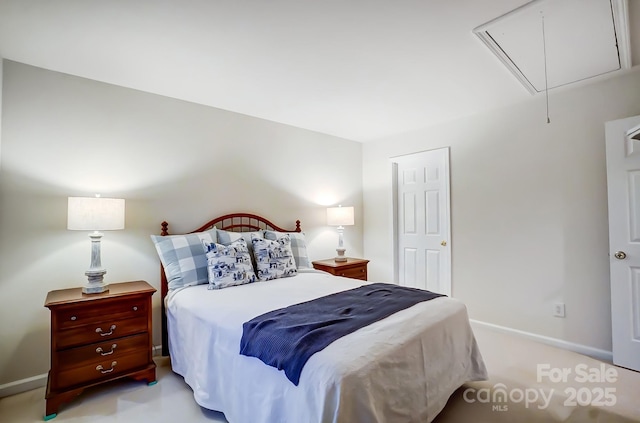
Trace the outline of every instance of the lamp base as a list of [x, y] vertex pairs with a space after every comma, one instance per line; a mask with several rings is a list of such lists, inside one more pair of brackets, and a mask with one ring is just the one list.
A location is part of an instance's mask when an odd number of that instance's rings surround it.
[[336, 250], [338, 254], [334, 259], [335, 262], [346, 262], [348, 261], [347, 257], [344, 256], [346, 249], [342, 248], [337, 248]]
[[85, 294], [94, 294], [101, 293], [105, 292], [109, 290], [108, 286], [109, 285], [104, 283], [102, 284], [95, 284], [87, 285], [82, 287], [82, 292]]
[[104, 292], [108, 291], [108, 284], [104, 282], [104, 274], [106, 274], [106, 269], [98, 269], [94, 270], [89, 270], [84, 273], [88, 278], [88, 284], [82, 287], [82, 292], [86, 294], [95, 294]]

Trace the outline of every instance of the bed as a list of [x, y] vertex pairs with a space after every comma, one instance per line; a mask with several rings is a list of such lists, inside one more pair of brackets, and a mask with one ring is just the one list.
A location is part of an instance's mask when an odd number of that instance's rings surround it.
[[[465, 382], [486, 379], [487, 373], [470, 325], [465, 305], [454, 298], [441, 297], [416, 304], [340, 338], [312, 356], [305, 364], [296, 387], [281, 371], [265, 364], [257, 358], [238, 354], [244, 323], [267, 312], [361, 286], [367, 282], [335, 276], [299, 265], [296, 276], [211, 290], [204, 284], [170, 288], [165, 271], [161, 268], [163, 355], [170, 354], [173, 371], [182, 376], [193, 391], [195, 401], [204, 408], [221, 411], [231, 423], [320, 422], [431, 422], [444, 407], [451, 394]], [[247, 233], [267, 230], [292, 234], [301, 233], [299, 220], [293, 229], [284, 229], [257, 215], [238, 213], [213, 219], [189, 234], [200, 234], [212, 229]], [[163, 221], [161, 236], [169, 236], [168, 224]]]

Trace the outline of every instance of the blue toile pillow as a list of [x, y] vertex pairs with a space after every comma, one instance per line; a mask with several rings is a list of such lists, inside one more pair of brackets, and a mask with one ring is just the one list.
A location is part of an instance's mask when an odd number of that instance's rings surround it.
[[255, 262], [253, 250], [253, 245], [251, 241], [252, 237], [263, 238], [263, 230], [248, 232], [235, 232], [218, 229], [217, 232], [218, 243], [224, 245], [229, 245], [233, 242], [239, 240], [237, 239], [243, 238], [247, 241], [247, 245], [252, 262], [253, 267], [255, 273]]
[[276, 241], [256, 237], [252, 237], [252, 241], [257, 272], [258, 279], [262, 281], [276, 279], [284, 277], [295, 276], [298, 272], [291, 248], [291, 240], [289, 235], [284, 235]]
[[203, 241], [211, 243], [217, 241], [216, 228], [207, 231], [182, 235], [170, 235], [164, 236], [150, 235], [164, 269], [168, 284], [170, 290], [182, 287], [208, 283], [207, 259], [203, 250], [202, 245]]
[[208, 276], [209, 284], [208, 289], [218, 289], [255, 282], [256, 277], [248, 250], [247, 244], [244, 238], [240, 238], [226, 246], [221, 244], [203, 242], [204, 249], [206, 252]]
[[298, 269], [305, 268], [312, 268], [311, 262], [308, 256], [306, 243], [305, 234], [301, 232], [281, 232], [269, 230], [264, 230], [264, 238], [271, 240], [277, 240], [284, 235], [288, 235], [291, 240], [291, 248], [296, 265]]

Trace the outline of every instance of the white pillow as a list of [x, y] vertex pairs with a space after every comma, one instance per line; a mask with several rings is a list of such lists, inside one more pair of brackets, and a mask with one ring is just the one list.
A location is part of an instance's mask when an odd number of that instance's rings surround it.
[[217, 232], [217, 242], [224, 245], [228, 245], [237, 240], [243, 237], [250, 247], [251, 240], [254, 235], [260, 238], [263, 238], [263, 231], [243, 232], [235, 232], [218, 229]]

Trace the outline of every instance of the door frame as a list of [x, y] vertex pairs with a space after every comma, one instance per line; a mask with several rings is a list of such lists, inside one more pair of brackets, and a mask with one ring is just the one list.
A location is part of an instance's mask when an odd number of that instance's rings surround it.
[[[605, 146], [606, 160], [609, 244], [609, 271], [611, 302], [611, 315], [612, 361], [616, 365], [640, 372], [640, 364], [637, 353], [640, 347], [638, 343], [639, 318], [637, 310], [638, 304], [634, 306], [633, 283], [632, 269], [638, 267], [632, 263], [626, 264], [623, 256], [620, 260], [613, 255], [618, 249], [626, 251], [628, 258], [637, 261], [638, 247], [632, 249], [630, 244], [638, 242], [631, 239], [629, 232], [632, 225], [632, 215], [631, 196], [628, 191], [631, 183], [628, 170], [623, 162], [631, 156], [637, 156], [638, 141], [630, 139], [640, 132], [640, 115], [626, 118], [605, 122]], [[625, 191], [623, 212], [616, 206], [620, 203], [620, 194]], [[621, 190], [620, 180], [627, 180]]]
[[448, 269], [448, 278], [447, 283], [448, 291], [447, 295], [452, 296], [452, 242], [451, 233], [452, 229], [451, 210], [451, 197], [450, 193], [451, 189], [450, 178], [450, 147], [447, 146], [395, 156], [389, 159], [391, 166], [392, 194], [391, 208], [392, 224], [392, 243], [393, 265], [393, 279], [394, 283], [399, 284], [399, 268], [398, 213], [399, 206], [398, 201], [398, 163], [408, 157], [440, 150], [444, 150], [446, 170], [444, 174], [445, 181], [444, 184], [446, 188], [444, 203], [445, 207], [445, 215], [448, 220], [446, 235], [448, 241], [449, 251], [445, 265]]

